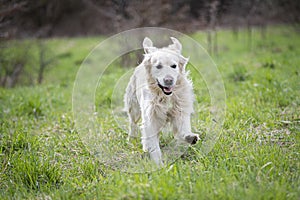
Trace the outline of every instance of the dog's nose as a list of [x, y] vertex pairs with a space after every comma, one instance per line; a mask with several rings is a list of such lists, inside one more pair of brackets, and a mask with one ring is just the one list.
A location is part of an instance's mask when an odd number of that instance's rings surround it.
[[164, 84], [167, 86], [169, 86], [173, 85], [173, 78], [171, 76], [167, 76], [162, 80], [164, 80]]

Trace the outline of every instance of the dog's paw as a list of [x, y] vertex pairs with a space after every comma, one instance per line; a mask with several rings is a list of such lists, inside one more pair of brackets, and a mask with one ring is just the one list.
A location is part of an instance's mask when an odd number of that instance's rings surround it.
[[198, 134], [192, 134], [194, 135], [189, 135], [185, 137], [185, 141], [193, 145], [196, 144], [199, 139], [200, 141], [200, 138]]

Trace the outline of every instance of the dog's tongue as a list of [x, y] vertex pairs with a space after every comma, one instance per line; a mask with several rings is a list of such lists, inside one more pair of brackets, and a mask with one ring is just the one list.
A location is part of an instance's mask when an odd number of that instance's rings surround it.
[[163, 87], [164, 92], [168, 93], [172, 92], [172, 87]]

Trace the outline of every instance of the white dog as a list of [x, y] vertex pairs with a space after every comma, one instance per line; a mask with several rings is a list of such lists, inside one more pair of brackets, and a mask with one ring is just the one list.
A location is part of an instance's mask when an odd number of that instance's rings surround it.
[[138, 133], [138, 121], [142, 118], [142, 125], [141, 129], [143, 150], [150, 153], [150, 157], [159, 165], [163, 165], [161, 151], [159, 145], [159, 133], [166, 123], [170, 121], [174, 133], [174, 137], [178, 140], [187, 142], [194, 145], [199, 139], [198, 135], [191, 132], [190, 116], [193, 111], [193, 93], [192, 82], [188, 79], [185, 71], [185, 67], [189, 60], [181, 55], [182, 44], [175, 38], [171, 37], [173, 44], [163, 48], [158, 48], [154, 47], [152, 41], [146, 37], [143, 42], [143, 47], [145, 52], [143, 61], [135, 70], [127, 87], [126, 92], [124, 97], [125, 107], [129, 117], [130, 127], [129, 137], [137, 137]]

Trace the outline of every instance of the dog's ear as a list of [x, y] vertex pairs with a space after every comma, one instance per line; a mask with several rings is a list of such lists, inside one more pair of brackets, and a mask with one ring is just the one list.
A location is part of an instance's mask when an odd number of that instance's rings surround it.
[[180, 56], [179, 65], [179, 67], [180, 71], [184, 73], [185, 72], [185, 68], [189, 61], [189, 58], [185, 58], [184, 56]]
[[143, 47], [146, 54], [154, 52], [156, 49], [156, 47], [153, 47], [153, 42], [147, 37], [145, 37], [143, 41]]
[[178, 53], [179, 54], [181, 54], [182, 46], [180, 42], [175, 38], [174, 37], [170, 37], [173, 43], [174, 44], [169, 45], [168, 47], [169, 49], [174, 51]]

